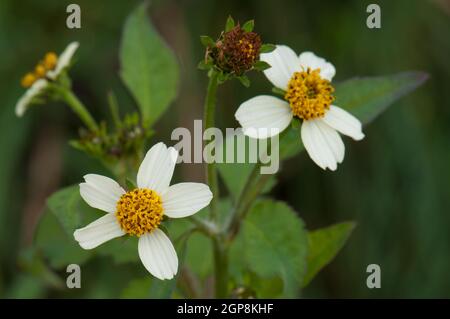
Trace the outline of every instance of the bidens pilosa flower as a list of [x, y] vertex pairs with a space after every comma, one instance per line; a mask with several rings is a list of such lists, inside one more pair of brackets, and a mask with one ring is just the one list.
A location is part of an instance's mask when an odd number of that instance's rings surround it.
[[59, 76], [70, 64], [72, 58], [79, 45], [79, 42], [71, 42], [62, 53], [59, 57], [53, 52], [46, 53], [44, 57], [34, 68], [34, 70], [28, 73], [22, 78], [21, 83], [22, 86], [28, 90], [25, 93], [19, 100], [16, 105], [15, 111], [17, 116], [22, 116], [31, 104], [40, 102], [39, 97], [45, 93], [50, 83], [57, 80]]
[[342, 162], [344, 158], [345, 148], [339, 133], [349, 136], [355, 140], [363, 140], [362, 126], [359, 120], [346, 111], [333, 104], [335, 98], [333, 94], [334, 90], [331, 81], [336, 71], [332, 64], [310, 52], [305, 52], [297, 56], [293, 50], [283, 45], [277, 45], [275, 50], [269, 53], [261, 54], [260, 59], [272, 66], [263, 72], [271, 83], [284, 94], [284, 100], [272, 96], [264, 95], [255, 97], [241, 104], [235, 114], [237, 120], [243, 128], [244, 134], [254, 138], [267, 138], [279, 133], [288, 127], [294, 117], [301, 119], [301, 138], [306, 150], [313, 161], [323, 169], [336, 170], [337, 164]]
[[90, 174], [85, 176], [85, 183], [80, 183], [80, 193], [82, 197], [90, 206], [107, 212], [107, 214], [83, 228], [76, 230], [73, 235], [83, 249], [92, 249], [112, 239], [126, 234], [139, 237], [138, 246], [138, 252], [143, 265], [151, 274], [160, 279], [171, 279], [177, 273], [178, 265], [178, 259], [174, 248], [169, 238], [159, 227], [165, 216], [172, 218], [180, 218], [192, 215], [208, 205], [212, 198], [212, 193], [207, 185], [200, 183], [180, 183], [169, 186], [173, 173], [178, 153], [173, 147], [167, 148], [165, 144], [159, 142], [148, 151], [138, 171], [137, 178], [137, 188], [127, 192], [115, 181], [105, 176]]
[[238, 24], [230, 30], [222, 34], [213, 47], [209, 48], [210, 52], [209, 53], [215, 66], [226, 73], [232, 73], [239, 76], [252, 69], [254, 65], [259, 59], [261, 45], [262, 45], [260, 36], [256, 33], [252, 31], [246, 31]]
[[252, 70], [262, 71], [268, 68], [268, 64], [260, 60], [260, 54], [271, 51], [276, 47], [270, 44], [263, 44], [261, 38], [257, 33], [253, 31], [255, 21], [251, 20], [246, 22], [242, 25], [239, 23], [236, 24], [231, 16], [227, 19], [225, 29], [215, 41], [208, 36], [202, 36], [201, 40], [206, 49], [204, 61], [200, 62], [199, 68], [209, 71], [209, 76], [215, 73], [218, 77], [218, 82], [222, 83], [229, 79], [235, 78], [239, 79], [242, 84], [247, 87], [250, 85], [250, 81], [245, 74]]

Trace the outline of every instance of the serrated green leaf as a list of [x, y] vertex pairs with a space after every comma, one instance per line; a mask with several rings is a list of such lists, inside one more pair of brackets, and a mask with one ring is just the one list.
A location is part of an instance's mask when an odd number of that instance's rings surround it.
[[225, 32], [227, 32], [234, 28], [235, 27], [235, 23], [233, 18], [230, 16], [228, 16], [225, 27]]
[[200, 36], [200, 40], [202, 44], [206, 47], [213, 47], [215, 46], [215, 42], [214, 41], [211, 37], [203, 35], [204, 36]]
[[242, 25], [242, 29], [246, 32], [252, 32], [254, 28], [254, 20], [250, 20], [246, 22], [245, 22], [243, 26]]
[[262, 200], [255, 204], [244, 221], [237, 239], [233, 243], [230, 249], [230, 265], [236, 269], [240, 265], [262, 278], [272, 278], [279, 275], [283, 281], [283, 297], [296, 297], [302, 287], [303, 277], [306, 272], [306, 260], [308, 248], [307, 235], [303, 222], [292, 209], [283, 202], [268, 200]]
[[275, 51], [276, 45], [270, 44], [266, 44], [268, 43], [264, 44], [263, 44], [260, 49], [260, 53], [268, 53], [273, 51], [274, 49]]
[[336, 85], [336, 100], [333, 104], [347, 110], [358, 118], [363, 124], [368, 124], [384, 111], [397, 100], [409, 93], [424, 83], [428, 77], [427, 73], [421, 72], [410, 71], [387, 76], [371, 77], [365, 77], [350, 79]]
[[307, 261], [307, 271], [303, 283], [303, 287], [307, 286], [321, 269], [331, 262], [331, 261], [343, 247], [355, 227], [355, 223], [351, 222], [344, 222], [324, 228], [308, 232], [308, 241], [309, 245]]
[[159, 118], [176, 96], [179, 77], [179, 71], [177, 62], [173, 53], [164, 42], [151, 24], [146, 13], [147, 5], [144, 3], [136, 8], [127, 19], [124, 28], [120, 50], [120, 55], [121, 69], [120, 74], [123, 81], [136, 101], [146, 123], [151, 125]]

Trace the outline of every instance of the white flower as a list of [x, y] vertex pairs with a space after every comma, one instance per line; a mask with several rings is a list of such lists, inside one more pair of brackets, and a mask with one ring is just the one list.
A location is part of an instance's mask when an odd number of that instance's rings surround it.
[[348, 112], [332, 104], [334, 99], [331, 81], [336, 71], [332, 64], [310, 52], [305, 52], [297, 56], [291, 48], [283, 45], [277, 45], [275, 50], [269, 53], [261, 54], [260, 59], [272, 66], [263, 72], [270, 82], [277, 88], [285, 91], [284, 100], [274, 97], [265, 95], [257, 96], [241, 104], [234, 115], [242, 127], [245, 135], [255, 138], [267, 138], [279, 133], [288, 127], [294, 116], [302, 120], [301, 131], [301, 138], [306, 150], [313, 161], [323, 169], [336, 170], [337, 164], [342, 162], [344, 158], [345, 148], [339, 133], [349, 136], [356, 140], [360, 140], [364, 138], [360, 121]]
[[48, 86], [50, 82], [56, 80], [62, 71], [69, 66], [72, 58], [79, 45], [79, 42], [71, 42], [66, 48], [59, 57], [54, 52], [49, 52], [45, 55], [44, 59], [37, 64], [33, 72], [27, 73], [22, 79], [21, 83], [27, 90], [16, 104], [15, 111], [17, 116], [20, 117], [24, 114], [30, 105], [34, 103], [36, 97], [43, 93]]
[[29, 105], [33, 104], [33, 99], [37, 97], [42, 93], [44, 92], [48, 85], [48, 81], [44, 79], [39, 79], [29, 88], [27, 90], [24, 94], [18, 101], [16, 104], [15, 111], [16, 115], [19, 117], [23, 116]]
[[85, 183], [80, 183], [80, 193], [82, 197], [90, 206], [107, 212], [107, 214], [83, 228], [76, 230], [73, 235], [83, 249], [92, 249], [112, 239], [126, 234], [139, 236], [138, 251], [141, 260], [145, 267], [151, 274], [160, 279], [172, 279], [177, 272], [178, 264], [178, 259], [172, 243], [165, 233], [158, 228], [164, 215], [173, 218], [180, 218], [192, 215], [208, 205], [212, 198], [212, 193], [207, 185], [200, 183], [180, 183], [169, 186], [173, 173], [178, 153], [173, 147], [167, 148], [165, 144], [159, 142], [148, 151], [139, 169], [137, 176], [137, 188], [127, 192], [113, 180], [105, 176], [90, 174], [85, 176]]

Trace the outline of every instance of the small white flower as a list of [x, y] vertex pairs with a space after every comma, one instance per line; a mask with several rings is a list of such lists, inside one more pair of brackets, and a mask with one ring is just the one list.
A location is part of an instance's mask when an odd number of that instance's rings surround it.
[[92, 249], [112, 239], [126, 234], [139, 236], [138, 251], [141, 260], [147, 270], [154, 276], [162, 280], [171, 279], [176, 275], [178, 267], [178, 259], [172, 243], [165, 233], [158, 228], [164, 215], [173, 218], [180, 218], [192, 215], [208, 205], [212, 198], [212, 194], [208, 186], [202, 183], [180, 183], [169, 186], [173, 173], [178, 153], [173, 147], [167, 148], [164, 143], [158, 143], [148, 151], [139, 169], [137, 177], [137, 188], [127, 192], [115, 181], [105, 176], [90, 174], [84, 176], [86, 182], [80, 184], [80, 193], [82, 197], [90, 206], [107, 212], [107, 214], [83, 228], [76, 230], [73, 235], [83, 249]]
[[270, 82], [277, 88], [285, 92], [284, 100], [274, 97], [265, 95], [257, 96], [241, 104], [234, 115], [242, 127], [245, 135], [255, 138], [267, 138], [279, 133], [288, 127], [294, 116], [302, 120], [301, 133], [301, 138], [306, 150], [313, 161], [323, 169], [336, 170], [337, 164], [342, 162], [344, 158], [345, 148], [339, 133], [349, 136], [356, 140], [360, 140], [364, 138], [360, 121], [348, 112], [332, 104], [334, 99], [331, 81], [335, 74], [335, 69], [332, 64], [310, 52], [305, 52], [297, 56], [291, 48], [283, 45], [277, 45], [275, 50], [269, 53], [261, 54], [260, 59], [271, 65], [264, 73]]
[[17, 116], [20, 117], [24, 114], [30, 105], [32, 105], [36, 97], [43, 93], [48, 86], [49, 82], [55, 81], [64, 69], [66, 69], [70, 64], [72, 58], [79, 45], [79, 42], [71, 42], [66, 48], [59, 57], [54, 52], [49, 52], [45, 55], [43, 60], [38, 63], [32, 72], [27, 73], [22, 79], [21, 83], [23, 87], [27, 88], [27, 90], [16, 104], [15, 111]]
[[16, 115], [19, 117], [23, 116], [29, 105], [33, 104], [33, 99], [37, 97], [42, 93], [44, 92], [48, 85], [48, 81], [44, 79], [40, 79], [33, 83], [33, 84], [24, 94], [18, 101], [16, 104], [15, 111]]

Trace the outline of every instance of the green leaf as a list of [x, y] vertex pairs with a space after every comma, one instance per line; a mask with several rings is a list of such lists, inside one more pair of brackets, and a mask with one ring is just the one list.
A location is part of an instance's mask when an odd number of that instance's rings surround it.
[[[222, 146], [217, 144], [218, 156], [222, 158], [222, 163], [216, 163], [220, 176], [221, 176], [229, 192], [232, 199], [236, 201], [245, 186], [247, 180], [253, 170], [255, 159], [253, 159], [251, 164], [249, 155], [250, 151], [250, 143], [258, 143], [258, 140], [252, 139], [243, 135], [242, 133], [236, 133], [236, 135], [227, 135]], [[270, 191], [276, 182], [275, 177], [272, 177], [264, 189], [263, 193]], [[234, 157], [230, 158], [233, 153]], [[244, 157], [240, 158], [243, 153]]]
[[120, 74], [123, 81], [135, 99], [147, 124], [151, 125], [159, 118], [176, 96], [179, 76], [179, 72], [177, 62], [173, 53], [164, 42], [149, 21], [146, 12], [148, 6], [144, 3], [135, 9], [130, 15], [125, 23], [120, 51], [120, 55], [121, 69]]
[[307, 286], [310, 282], [321, 269], [331, 262], [331, 261], [343, 247], [355, 227], [355, 223], [351, 222], [344, 222], [324, 228], [309, 232], [308, 234], [309, 250], [307, 261], [307, 271], [303, 283], [303, 287]]
[[259, 71], [263, 71], [270, 68], [271, 66], [267, 62], [263, 61], [260, 60], [255, 63], [253, 67], [254, 67], [254, 69]]
[[221, 84], [226, 82], [230, 77], [231, 76], [227, 73], [223, 73], [221, 70], [218, 75], [218, 83]]
[[384, 111], [397, 100], [414, 90], [426, 81], [428, 77], [427, 73], [410, 71], [387, 76], [373, 77], [364, 77], [351, 79], [341, 83], [336, 86], [336, 100], [334, 104], [347, 110], [358, 118], [364, 124], [368, 124]]
[[[264, 200], [256, 203], [249, 213], [248, 217], [243, 222], [238, 238], [233, 242], [230, 253], [230, 266], [235, 268], [241, 266], [263, 278], [272, 278], [279, 275], [283, 281], [283, 297], [294, 297], [298, 295], [303, 281], [303, 277], [306, 272], [306, 262], [308, 247], [307, 234], [302, 221], [292, 209], [283, 202]], [[236, 270], [231, 269], [231, 273], [236, 273]]]
[[268, 53], [273, 51], [274, 49], [275, 51], [276, 45], [270, 44], [263, 44], [260, 49], [260, 53]]
[[70, 236], [65, 232], [55, 216], [48, 210], [46, 210], [40, 220], [36, 231], [36, 235], [34, 240], [34, 244], [43, 254], [48, 261], [51, 267], [55, 269], [62, 269], [73, 263], [80, 265], [84, 264], [93, 254], [93, 250], [86, 250], [82, 249], [72, 236]]
[[81, 197], [79, 193], [79, 185], [74, 185], [62, 189], [52, 194], [47, 200], [47, 204], [51, 212], [55, 215], [62, 226], [67, 235], [72, 236], [74, 231], [78, 228], [82, 226], [83, 222], [83, 218], [80, 212], [79, 206], [81, 202]]
[[206, 47], [213, 47], [215, 46], [215, 42], [214, 41], [211, 37], [203, 35], [204, 36], [200, 36], [200, 40], [202, 44]]
[[213, 65], [211, 63], [207, 63], [204, 61], [200, 61], [197, 67], [199, 68], [197, 69], [204, 70], [209, 70], [211, 69]]
[[140, 263], [140, 259], [138, 255], [138, 249], [137, 251], [138, 243], [138, 238], [134, 236], [125, 235], [125, 236], [118, 238], [113, 239], [103, 244], [96, 248], [96, 254], [103, 256], [111, 256], [116, 264], [120, 264], [132, 262], [136, 263]]
[[225, 32], [227, 32], [234, 28], [235, 26], [235, 24], [234, 20], [230, 15], [227, 19], [225, 27]]
[[131, 280], [122, 292], [120, 298], [129, 299], [145, 299], [149, 297], [149, 293], [151, 285], [153, 284], [153, 280], [151, 276], [147, 276], [145, 277], [132, 280]]
[[243, 26], [242, 25], [242, 29], [246, 32], [252, 32], [254, 28], [254, 20], [250, 20], [246, 22], [245, 22]]
[[250, 88], [250, 81], [248, 77], [244, 75], [243, 75], [239, 77], [238, 78], [242, 85], [248, 88], [249, 86]]

